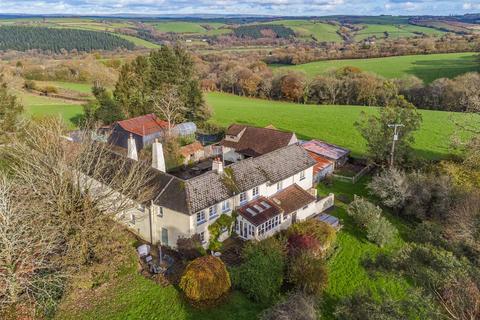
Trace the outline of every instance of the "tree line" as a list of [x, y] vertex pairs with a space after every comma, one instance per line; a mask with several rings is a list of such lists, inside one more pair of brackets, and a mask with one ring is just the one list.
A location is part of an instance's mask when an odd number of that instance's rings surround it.
[[75, 50], [79, 51], [106, 50], [113, 50], [121, 48], [133, 50], [135, 45], [131, 42], [114, 35], [104, 32], [70, 29], [62, 29], [39, 27], [9, 26], [2, 26], [0, 29], [0, 50], [4, 51], [8, 50], [25, 51], [36, 49], [58, 53], [64, 50], [70, 51]]
[[244, 96], [311, 104], [363, 105], [368, 106], [386, 106], [391, 98], [401, 94], [418, 108], [451, 111], [469, 112], [480, 109], [480, 74], [473, 72], [458, 76], [454, 79], [440, 78], [429, 84], [425, 84], [422, 80], [414, 76], [392, 79], [386, 79], [373, 73], [365, 72], [356, 67], [349, 66], [331, 70], [312, 79], [307, 78], [303, 72], [290, 71], [273, 73], [266, 63], [259, 61], [250, 62], [246, 59], [242, 59], [237, 62], [219, 60], [199, 65], [203, 79], [201, 83], [204, 90], [211, 91], [216, 90]]
[[250, 38], [254, 39], [265, 38], [287, 38], [294, 37], [295, 35], [294, 31], [287, 27], [280, 25], [269, 24], [267, 25], [251, 25], [241, 26], [234, 29], [235, 36], [242, 38]]

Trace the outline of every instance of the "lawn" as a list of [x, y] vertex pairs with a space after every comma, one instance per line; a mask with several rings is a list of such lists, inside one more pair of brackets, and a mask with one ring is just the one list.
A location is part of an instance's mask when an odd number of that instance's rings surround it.
[[480, 65], [478, 62], [478, 53], [451, 53], [447, 54], [415, 55], [393, 57], [364, 59], [353, 59], [337, 60], [319, 61], [305, 64], [290, 66], [272, 66], [281, 70], [291, 70], [302, 71], [309, 77], [324, 73], [329, 70], [347, 66], [354, 66], [366, 71], [372, 72], [387, 78], [396, 78], [411, 75], [418, 77], [427, 83], [429, 83], [438, 78], [445, 77], [451, 78], [464, 73], [474, 71], [480, 71]]
[[[354, 155], [363, 155], [366, 149], [364, 141], [353, 125], [363, 111], [370, 113], [377, 112], [377, 108], [369, 107], [349, 106], [305, 105], [274, 101], [247, 98], [221, 93], [210, 93], [205, 96], [207, 101], [213, 108], [214, 112], [213, 121], [226, 127], [232, 123], [240, 123], [261, 126], [272, 124], [277, 128], [296, 132], [299, 138], [304, 139], [318, 138], [347, 147], [352, 150]], [[422, 127], [416, 135], [416, 142], [414, 146], [418, 155], [430, 159], [438, 159], [446, 156], [449, 152], [449, 145], [450, 137], [456, 129], [454, 122], [470, 119], [467, 114], [425, 110], [419, 110], [423, 117]], [[476, 121], [480, 121], [480, 117], [475, 117]]]
[[77, 83], [71, 82], [51, 81], [35, 81], [40, 87], [48, 85], [51, 85], [62, 89], [74, 91], [83, 94], [88, 94], [90, 95], [92, 91], [92, 85], [88, 83]]
[[329, 276], [329, 283], [324, 295], [325, 299], [322, 308], [325, 319], [334, 319], [332, 314], [338, 300], [351, 294], [358, 290], [370, 290], [377, 298], [385, 292], [396, 298], [400, 299], [404, 297], [407, 290], [410, 286], [404, 278], [387, 275], [381, 275], [374, 277], [369, 276], [362, 264], [363, 259], [369, 255], [375, 255], [381, 252], [391, 251], [400, 248], [404, 242], [404, 237], [408, 231], [408, 226], [400, 219], [384, 212], [385, 216], [398, 228], [399, 234], [394, 242], [384, 247], [380, 248], [366, 239], [365, 233], [361, 231], [354, 225], [353, 221], [346, 213], [347, 204], [339, 201], [339, 194], [353, 201], [353, 194], [369, 198], [365, 185], [370, 177], [364, 177], [356, 184], [335, 180], [332, 186], [328, 187], [320, 183], [318, 187], [319, 194], [324, 195], [332, 192], [337, 196], [334, 210], [331, 214], [339, 218], [343, 226], [337, 237], [337, 248], [333, 256], [328, 262]]

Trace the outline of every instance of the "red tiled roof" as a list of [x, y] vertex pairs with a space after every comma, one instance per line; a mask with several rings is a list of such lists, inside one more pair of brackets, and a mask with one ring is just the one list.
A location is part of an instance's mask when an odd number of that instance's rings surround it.
[[347, 149], [343, 148], [326, 142], [318, 140], [312, 140], [301, 144], [307, 150], [317, 154], [333, 160], [337, 160], [351, 152]]
[[182, 147], [181, 147], [180, 151], [181, 155], [185, 157], [190, 156], [190, 155], [195, 153], [195, 152], [203, 150], [203, 147], [201, 143], [197, 141], [193, 143]]
[[271, 198], [275, 204], [279, 206], [284, 212], [284, 214], [289, 214], [295, 211], [300, 209], [316, 200], [316, 198], [311, 194], [296, 184], [290, 186], [272, 196]]
[[159, 132], [168, 128], [168, 122], [158, 119], [155, 114], [149, 114], [137, 117], [121, 121], [115, 122], [125, 130], [132, 133], [142, 136], [146, 136], [154, 133]]
[[282, 213], [282, 209], [270, 200], [264, 197], [260, 197], [256, 199], [249, 202], [243, 206], [238, 209], [238, 213], [247, 220], [254, 225], [258, 226], [272, 218]]
[[229, 127], [226, 134], [237, 136], [244, 128], [245, 130], [238, 142], [230, 141], [223, 139], [219, 144], [223, 146], [235, 149], [238, 153], [242, 153], [249, 156], [253, 156], [253, 157], [265, 154], [289, 145], [289, 144], [295, 134], [291, 132], [286, 132], [274, 129], [253, 127], [234, 124]]
[[334, 163], [330, 160], [319, 155], [318, 155], [315, 153], [307, 150], [308, 153], [310, 157], [316, 161], [316, 164], [314, 165], [313, 172], [314, 175], [318, 174], [320, 172]]

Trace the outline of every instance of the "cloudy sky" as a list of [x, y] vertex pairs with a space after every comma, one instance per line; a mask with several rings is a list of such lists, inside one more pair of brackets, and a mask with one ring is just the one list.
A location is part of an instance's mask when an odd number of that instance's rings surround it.
[[202, 13], [225, 14], [251, 14], [274, 15], [329, 15], [338, 14], [377, 15], [382, 14], [405, 15], [442, 15], [480, 12], [480, 0], [309, 0], [183, 0], [0, 0], [0, 13], [16, 13], [39, 14], [59, 13], [66, 14], [97, 14], [95, 15], [122, 13], [159, 14], [194, 14]]

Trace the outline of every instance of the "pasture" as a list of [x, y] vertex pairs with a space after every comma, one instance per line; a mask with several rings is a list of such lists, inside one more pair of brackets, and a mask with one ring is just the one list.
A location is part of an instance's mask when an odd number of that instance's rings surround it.
[[290, 28], [296, 32], [296, 36], [308, 40], [312, 40], [312, 38], [319, 42], [341, 42], [342, 38], [337, 33], [339, 26], [321, 22], [317, 21], [305, 20], [279, 20], [266, 23], [267, 24], [274, 24], [283, 25]]
[[435, 35], [440, 35], [445, 32], [431, 28], [412, 25], [382, 24], [366, 24], [363, 29], [355, 33], [354, 37], [356, 41], [360, 41], [370, 37], [374, 37], [378, 39], [387, 38], [392, 38], [394, 39], [404, 37], [412, 37], [417, 36], [422, 34]]
[[[305, 105], [283, 102], [247, 98], [221, 93], [208, 93], [206, 97], [207, 102], [211, 105], [214, 111], [213, 121], [223, 126], [227, 126], [233, 123], [248, 124], [258, 126], [274, 125], [278, 129], [294, 131], [302, 139], [309, 139], [316, 138], [328, 141], [351, 149], [354, 155], [361, 156], [365, 154], [365, 142], [353, 125], [359, 118], [362, 111], [368, 114], [376, 113], [379, 108], [354, 106], [310, 105]], [[467, 114], [425, 110], [419, 110], [423, 118], [422, 128], [416, 133], [415, 151], [418, 155], [427, 159], [441, 159], [449, 154], [449, 143], [451, 135], [455, 133], [456, 129], [455, 122], [467, 121], [471, 118]], [[480, 117], [475, 117], [475, 121], [480, 121]]]
[[387, 78], [397, 78], [412, 75], [422, 79], [424, 82], [429, 83], [438, 78], [445, 77], [451, 78], [467, 72], [476, 71], [480, 71], [480, 65], [478, 62], [478, 53], [469, 52], [471, 53], [451, 53], [445, 54], [415, 55], [365, 59], [352, 59], [338, 60], [318, 61], [299, 65], [285, 66], [273, 65], [272, 67], [278, 70], [291, 70], [304, 72], [310, 78], [323, 73], [329, 70], [347, 66], [352, 66], [357, 67], [364, 71], [372, 72]]

